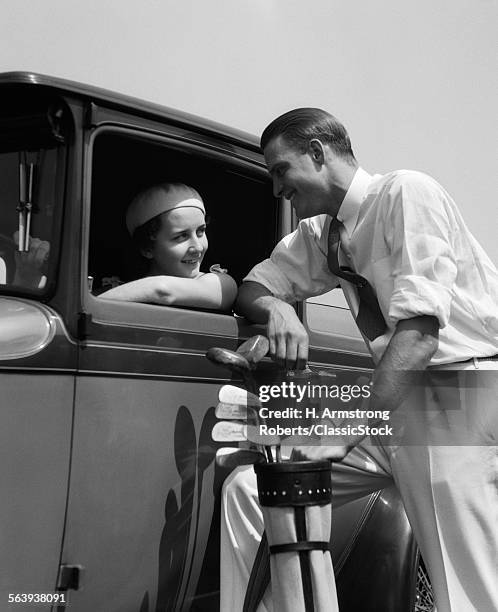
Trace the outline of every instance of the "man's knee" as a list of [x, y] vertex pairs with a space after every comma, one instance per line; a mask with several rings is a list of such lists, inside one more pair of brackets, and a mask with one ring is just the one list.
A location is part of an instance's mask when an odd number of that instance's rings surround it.
[[264, 528], [262, 512], [258, 500], [256, 477], [252, 466], [243, 466], [233, 471], [224, 483], [222, 491], [222, 522], [230, 532], [236, 531], [238, 541], [244, 540], [248, 535], [254, 542], [258, 540]]
[[223, 485], [222, 492], [223, 499], [225, 503], [230, 504], [234, 502], [237, 503], [242, 499], [251, 498], [257, 498], [257, 488], [256, 477], [252, 465], [247, 466], [242, 466], [235, 469], [231, 473], [226, 479]]

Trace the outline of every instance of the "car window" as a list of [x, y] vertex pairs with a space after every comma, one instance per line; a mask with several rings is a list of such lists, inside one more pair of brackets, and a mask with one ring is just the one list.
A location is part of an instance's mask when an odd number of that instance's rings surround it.
[[26, 95], [26, 90], [12, 88], [4, 92], [0, 113], [0, 292], [12, 294], [44, 296], [55, 286], [55, 275], [58, 258], [59, 230], [62, 214], [66, 151], [66, 144], [72, 131], [71, 117], [67, 107], [62, 101], [47, 94]]
[[7, 290], [11, 293], [42, 293], [46, 290], [50, 276], [51, 264], [56, 258], [54, 235], [57, 229], [56, 205], [59, 198], [57, 192], [57, 179], [58, 153], [57, 149], [39, 149], [35, 151], [0, 151], [0, 289]]
[[150, 186], [165, 182], [184, 183], [196, 189], [202, 196], [209, 219], [207, 230], [209, 245], [201, 270], [205, 272], [213, 265], [221, 265], [239, 284], [252, 266], [269, 255], [277, 237], [277, 208], [272, 194], [271, 183], [263, 167], [202, 147], [197, 144], [170, 139], [152, 138], [131, 130], [115, 130], [103, 129], [94, 139], [92, 151], [90, 233], [88, 255], [88, 287], [95, 297], [114, 285], [143, 277], [147, 274], [146, 262], [137, 251], [126, 229], [125, 212], [133, 197]]
[[367, 354], [367, 349], [348, 306], [342, 290], [338, 288], [321, 295], [306, 300], [304, 311], [304, 322], [309, 331], [311, 344], [352, 352]]

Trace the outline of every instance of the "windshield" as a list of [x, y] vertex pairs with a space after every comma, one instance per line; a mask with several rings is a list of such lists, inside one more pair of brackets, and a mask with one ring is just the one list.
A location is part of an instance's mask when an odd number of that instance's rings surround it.
[[55, 230], [56, 209], [60, 182], [57, 178], [61, 146], [31, 150], [20, 150], [18, 145], [14, 151], [0, 151], [0, 292], [17, 293], [40, 293], [45, 291], [52, 279], [50, 275], [54, 268]]

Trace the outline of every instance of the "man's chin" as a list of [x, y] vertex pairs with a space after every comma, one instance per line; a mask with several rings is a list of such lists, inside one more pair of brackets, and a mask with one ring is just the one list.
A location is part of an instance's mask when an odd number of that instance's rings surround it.
[[301, 220], [309, 218], [313, 216], [311, 213], [309, 213], [305, 210], [298, 206], [295, 206], [293, 202], [292, 207], [295, 213], [299, 220]]
[[296, 216], [297, 216], [299, 220], [305, 220], [303, 219], [311, 218], [313, 215], [310, 213], [306, 213], [300, 212], [299, 214], [296, 210]]

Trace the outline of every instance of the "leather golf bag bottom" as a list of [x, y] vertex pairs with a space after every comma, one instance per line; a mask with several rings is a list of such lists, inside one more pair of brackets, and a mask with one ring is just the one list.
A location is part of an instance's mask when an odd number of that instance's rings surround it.
[[333, 612], [338, 610], [334, 576], [329, 547], [331, 528], [331, 467], [329, 461], [304, 461], [300, 462], [263, 463], [254, 466], [257, 475], [259, 500], [262, 507], [270, 554], [272, 599], [275, 612]]

